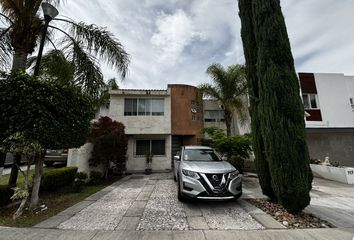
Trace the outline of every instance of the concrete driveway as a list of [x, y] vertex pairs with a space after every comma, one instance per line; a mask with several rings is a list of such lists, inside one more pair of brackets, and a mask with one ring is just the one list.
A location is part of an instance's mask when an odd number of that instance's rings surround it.
[[177, 200], [177, 190], [171, 174], [154, 174], [152, 175], [133, 175], [126, 178], [90, 197], [84, 201], [68, 209], [56, 216], [35, 226], [42, 228], [52, 228], [76, 230], [146, 230], [150, 231], [169, 230], [251, 230], [264, 229], [264, 226], [252, 217], [250, 211], [254, 211], [242, 200], [227, 202], [200, 202], [182, 203]]
[[311, 201], [310, 205], [306, 209], [306, 211], [310, 212], [318, 217], [323, 219], [329, 222], [335, 226], [341, 228], [354, 228], [354, 185], [351, 185], [327, 180], [319, 178], [314, 178], [312, 191], [311, 192]]

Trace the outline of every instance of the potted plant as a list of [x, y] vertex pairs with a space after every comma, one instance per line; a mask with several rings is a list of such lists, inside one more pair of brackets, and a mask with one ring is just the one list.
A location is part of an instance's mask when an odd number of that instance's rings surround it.
[[147, 151], [145, 155], [146, 161], [146, 166], [145, 173], [147, 174], [151, 174], [152, 170], [152, 163], [153, 155], [149, 150], [148, 153]]

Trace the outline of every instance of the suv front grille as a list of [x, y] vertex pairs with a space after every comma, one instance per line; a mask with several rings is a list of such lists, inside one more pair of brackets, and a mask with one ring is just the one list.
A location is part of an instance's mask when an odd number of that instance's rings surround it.
[[227, 191], [228, 177], [228, 173], [226, 174], [214, 174], [204, 173], [206, 174], [201, 174], [205, 176], [205, 178], [201, 177], [200, 181], [203, 185], [209, 194], [225, 194]]

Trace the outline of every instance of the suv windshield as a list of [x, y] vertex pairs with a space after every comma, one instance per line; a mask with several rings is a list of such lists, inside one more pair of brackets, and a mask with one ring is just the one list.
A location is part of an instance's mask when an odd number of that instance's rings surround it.
[[183, 159], [186, 161], [221, 161], [221, 160], [217, 154], [212, 150], [210, 149], [186, 149], [185, 151], [184, 149], [184, 154]]

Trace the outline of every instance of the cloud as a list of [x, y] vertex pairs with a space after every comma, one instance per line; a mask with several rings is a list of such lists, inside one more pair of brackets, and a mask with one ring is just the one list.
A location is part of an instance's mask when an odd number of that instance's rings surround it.
[[182, 10], [178, 9], [175, 13], [171, 15], [167, 15], [163, 13], [158, 17], [156, 22], [157, 30], [151, 38], [151, 42], [158, 54], [158, 59], [160, 63], [164, 63], [169, 66], [175, 65], [177, 61], [181, 62], [181, 55], [186, 47], [202, 35], [196, 31], [192, 21], [190, 17]]
[[[211, 81], [205, 73], [206, 68], [212, 63], [217, 62], [226, 66], [232, 64], [244, 62], [242, 42], [240, 34], [240, 21], [238, 15], [237, 0], [140, 0], [118, 1], [114, 0], [96, 1], [75, 0], [65, 2], [60, 7], [60, 13], [73, 19], [106, 27], [120, 40], [131, 57], [128, 77], [120, 85], [127, 88], [166, 88], [168, 83], [181, 83], [195, 85]], [[354, 6], [354, 0], [281, 0], [297, 71], [318, 72], [336, 72], [354, 75], [353, 63], [354, 59], [354, 33], [351, 29], [354, 24], [352, 13]], [[102, 61], [101, 65], [106, 79], [120, 76]]]

